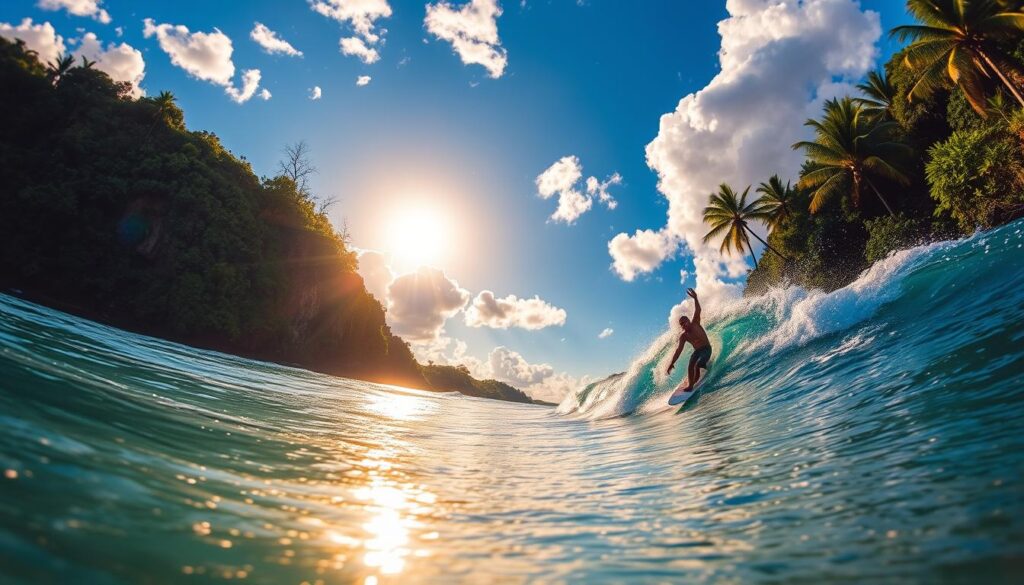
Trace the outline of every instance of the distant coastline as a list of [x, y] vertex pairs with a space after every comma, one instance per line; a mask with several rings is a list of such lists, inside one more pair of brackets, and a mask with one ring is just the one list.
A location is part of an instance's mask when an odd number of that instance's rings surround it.
[[390, 331], [382, 304], [367, 292], [345, 234], [334, 230], [322, 206], [290, 176], [258, 178], [248, 163], [227, 151], [213, 133], [187, 130], [183, 113], [169, 93], [134, 99], [128, 84], [114, 82], [104, 73], [84, 63], [43, 64], [22, 44], [0, 39], [0, 183], [0, 231], [5, 239], [0, 254], [0, 288], [30, 300], [118, 327], [199, 347], [364, 380], [525, 403], [534, 402], [527, 394], [496, 380], [476, 380], [456, 367], [418, 364], [405, 341]]

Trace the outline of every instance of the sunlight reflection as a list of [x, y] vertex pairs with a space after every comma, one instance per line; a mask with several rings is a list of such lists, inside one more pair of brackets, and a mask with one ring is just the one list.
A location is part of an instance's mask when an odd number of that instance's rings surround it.
[[[351, 532], [351, 524], [347, 527], [338, 524], [323, 533], [334, 545], [348, 550], [361, 549], [362, 564], [370, 571], [381, 577], [398, 575], [406, 570], [409, 559], [431, 557], [433, 551], [417, 547], [417, 541], [435, 541], [439, 538], [436, 530], [420, 537], [416, 534], [424, 528], [419, 517], [431, 514], [437, 499], [435, 495], [424, 491], [419, 484], [400, 481], [404, 474], [395, 466], [395, 453], [384, 449], [369, 449], [358, 465], [368, 470], [367, 483], [352, 490], [352, 499], [344, 498], [339, 501], [358, 504], [365, 515], [361, 535]], [[410, 398], [417, 409], [415, 397], [398, 396], [396, 398]], [[389, 401], [385, 404], [410, 404], [400, 400], [396, 402]], [[335, 566], [342, 566], [345, 561], [336, 561]]]
[[367, 405], [368, 410], [395, 420], [408, 421], [418, 420], [433, 411], [436, 407], [434, 402], [425, 398], [410, 395], [384, 392], [368, 394], [369, 401]]
[[362, 526], [371, 536], [363, 543], [366, 550], [363, 561], [366, 566], [377, 568], [384, 574], [398, 574], [404, 569], [405, 559], [410, 553], [408, 546], [410, 529], [415, 523], [414, 519], [404, 514], [412, 506], [406, 493], [397, 487], [386, 485], [384, 479], [376, 478], [370, 486], [355, 491], [355, 498], [368, 502], [373, 514], [370, 520]]

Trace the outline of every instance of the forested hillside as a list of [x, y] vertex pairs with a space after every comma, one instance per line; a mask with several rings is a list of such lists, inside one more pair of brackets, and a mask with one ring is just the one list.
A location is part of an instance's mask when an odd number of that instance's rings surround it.
[[356, 378], [438, 390], [458, 390], [475, 396], [530, 401], [520, 393], [503, 392], [478, 381], [426, 378], [406, 343], [389, 330], [382, 305], [363, 287], [355, 255], [307, 191], [286, 175], [260, 179], [247, 162], [227, 151], [213, 133], [187, 130], [183, 114], [170, 94], [133, 100], [127, 84], [118, 84], [86, 62], [41, 63], [23, 45], [0, 40], [0, 288], [123, 327], [204, 347]]

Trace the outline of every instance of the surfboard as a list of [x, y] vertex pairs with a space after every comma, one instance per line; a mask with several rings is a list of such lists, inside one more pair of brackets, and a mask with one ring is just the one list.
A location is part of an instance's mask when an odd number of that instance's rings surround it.
[[668, 403], [670, 405], [681, 405], [684, 403], [698, 391], [703, 384], [706, 378], [706, 375], [699, 380], [694, 388], [688, 391], [684, 391], [689, 383], [688, 378], [684, 378], [680, 384], [676, 388], [673, 393], [669, 398]]

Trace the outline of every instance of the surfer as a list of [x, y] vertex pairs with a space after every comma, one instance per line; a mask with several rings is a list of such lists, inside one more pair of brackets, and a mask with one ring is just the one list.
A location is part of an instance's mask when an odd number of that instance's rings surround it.
[[685, 391], [691, 390], [699, 380], [701, 375], [700, 368], [707, 369], [708, 362], [712, 355], [712, 348], [705, 331], [700, 322], [701, 308], [695, 289], [689, 288], [686, 293], [694, 300], [695, 308], [692, 320], [685, 316], [679, 317], [679, 323], [682, 329], [678, 345], [666, 372], [670, 375], [683, 349], [686, 342], [690, 342], [694, 349], [689, 362], [688, 371], [688, 386]]

